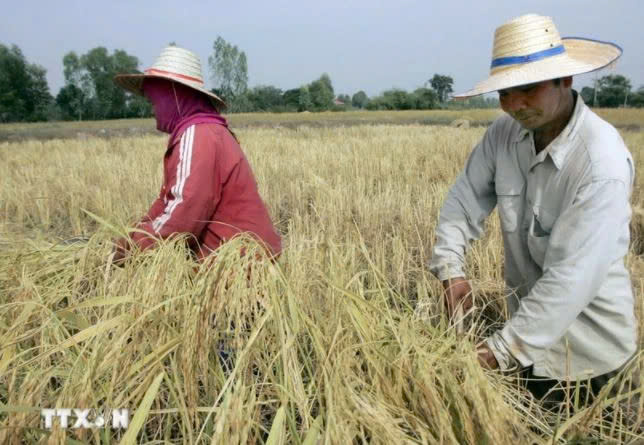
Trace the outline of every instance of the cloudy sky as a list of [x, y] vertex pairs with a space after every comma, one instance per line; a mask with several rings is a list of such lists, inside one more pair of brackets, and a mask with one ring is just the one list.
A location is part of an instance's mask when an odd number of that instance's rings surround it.
[[[63, 84], [62, 56], [72, 50], [82, 55], [96, 46], [106, 46], [109, 50], [122, 49], [139, 58], [142, 69], [151, 65], [163, 47], [172, 41], [199, 54], [204, 64], [204, 75], [208, 75], [206, 62], [216, 36], [221, 36], [247, 53], [250, 86], [267, 84], [286, 89], [310, 82], [325, 72], [329, 74], [337, 93], [352, 94], [361, 89], [371, 96], [393, 87], [410, 90], [420, 86], [435, 73], [452, 75], [455, 92], [467, 90], [487, 75], [490, 60], [493, 32], [498, 25], [516, 16], [530, 12], [552, 16], [562, 36], [582, 36], [617, 42], [625, 51], [614, 72], [630, 77], [634, 89], [644, 85], [644, 0], [623, 0], [590, 2], [586, 0], [524, 0], [450, 0], [446, 1], [416, 0], [382, 1], [378, 0], [272, 1], [247, 0], [221, 1], [75, 0], [11, 2], [0, 0], [5, 6], [0, 17], [0, 43], [19, 45], [29, 62], [46, 67], [50, 88], [54, 95]], [[589, 84], [593, 77], [588, 74], [575, 80], [578, 86]]]

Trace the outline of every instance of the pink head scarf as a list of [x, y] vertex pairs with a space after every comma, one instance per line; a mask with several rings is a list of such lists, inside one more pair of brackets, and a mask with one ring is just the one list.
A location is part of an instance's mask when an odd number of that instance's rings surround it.
[[157, 130], [170, 134], [169, 145], [189, 126], [198, 123], [216, 123], [227, 127], [227, 122], [218, 112], [206, 95], [182, 84], [166, 79], [150, 77], [144, 80], [143, 85], [144, 96], [152, 103], [157, 123]]

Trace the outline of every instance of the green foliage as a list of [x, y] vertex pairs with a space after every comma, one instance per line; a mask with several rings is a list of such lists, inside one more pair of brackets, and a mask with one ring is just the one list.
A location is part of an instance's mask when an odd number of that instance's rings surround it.
[[284, 109], [284, 100], [281, 89], [273, 86], [268, 86], [260, 85], [248, 90], [246, 96], [249, 103], [248, 111], [280, 111]]
[[453, 84], [453, 80], [450, 76], [438, 74], [434, 74], [434, 76], [429, 81], [432, 87], [436, 92], [438, 96], [439, 102], [443, 103], [447, 101], [449, 93], [453, 92], [452, 86]]
[[298, 92], [298, 111], [307, 111], [311, 110], [314, 106], [309, 88], [306, 86], [301, 86]]
[[78, 118], [78, 121], [82, 119], [83, 110], [84, 94], [82, 90], [73, 84], [68, 84], [61, 88], [56, 98], [56, 102], [62, 114], [62, 118], [69, 119]]
[[[19, 48], [14, 45], [10, 47], [0, 44], [0, 122], [58, 119], [91, 120], [152, 116], [152, 107], [145, 98], [131, 94], [112, 83], [115, 74], [138, 72], [138, 58], [116, 49], [111, 55], [105, 47], [94, 48], [81, 56], [71, 50], [62, 58], [65, 82], [54, 101], [49, 92], [44, 68], [27, 62]], [[335, 94], [331, 79], [326, 73], [310, 83], [284, 91], [274, 86], [264, 84], [248, 89], [248, 70], [246, 54], [237, 47], [218, 37], [213, 44], [213, 52], [208, 61], [215, 87], [211, 90], [227, 101], [229, 112], [342, 111], [352, 108], [374, 110], [383, 110], [497, 108], [499, 99], [481, 96], [462, 101], [447, 101], [452, 90], [453, 80], [450, 76], [436, 73], [425, 85], [410, 92], [394, 88], [370, 99], [363, 90], [351, 95], [341, 94], [336, 97], [345, 105], [334, 105]], [[644, 107], [644, 86], [632, 92], [630, 80], [621, 75], [607, 75], [597, 80], [594, 87], [584, 87], [580, 93], [586, 104], [602, 107]]]
[[383, 92], [382, 95], [372, 98], [367, 107], [368, 110], [408, 110], [412, 108], [412, 103], [406, 91], [395, 88]]
[[500, 104], [497, 97], [486, 97], [482, 95], [469, 98], [470, 99], [460, 100], [456, 101], [456, 100], [451, 101], [446, 104], [446, 108], [454, 110], [469, 109], [482, 109], [499, 108]]
[[438, 108], [439, 102], [437, 93], [433, 89], [425, 88], [417, 88], [412, 95], [412, 99], [414, 104], [414, 109], [433, 109]]
[[639, 106], [640, 100], [638, 93], [631, 93], [631, 85], [630, 80], [621, 75], [609, 75], [599, 78], [595, 83], [595, 87], [583, 87], [580, 93], [585, 103], [591, 106], [607, 108], [611, 108], [627, 106]]
[[40, 121], [49, 119], [47, 115], [49, 106], [53, 102], [53, 98], [50, 93], [48, 84], [46, 78], [46, 70], [41, 66], [33, 64], [29, 64], [27, 67], [27, 71], [30, 82], [30, 87], [26, 93], [28, 102], [33, 104], [33, 110], [30, 119], [36, 121]]
[[248, 88], [248, 74], [247, 59], [245, 53], [236, 46], [227, 42], [219, 35], [213, 44], [213, 54], [208, 58], [208, 62], [211, 72], [211, 77], [220, 96], [226, 101], [228, 110], [232, 112], [241, 111], [248, 107], [248, 101], [244, 96]]
[[76, 53], [72, 51], [66, 54], [63, 58], [65, 85], [59, 92], [56, 98], [56, 101], [62, 112], [65, 118], [70, 119], [76, 118], [80, 121], [88, 110], [86, 103], [93, 94], [92, 84], [89, 76], [83, 69], [79, 58]]
[[[275, 99], [273, 103], [278, 103], [269, 110], [274, 111], [318, 111], [335, 110], [334, 101], [334, 92], [331, 80], [328, 74], [324, 74], [319, 78], [309, 84], [302, 85], [298, 88], [286, 90], [281, 96], [281, 101], [279, 102]], [[272, 93], [275, 98], [275, 90]], [[263, 87], [266, 88], [274, 88], [272, 87]]]
[[310, 94], [310, 98], [312, 105], [313, 111], [321, 111], [328, 110], [333, 107], [333, 101], [335, 96], [330, 77], [325, 73], [318, 79], [308, 85], [308, 90]]
[[627, 97], [631, 89], [631, 84], [628, 79], [621, 75], [608, 75], [599, 79], [597, 83], [597, 97], [598, 105], [602, 107], [617, 107], [626, 105], [627, 101]]
[[644, 86], [642, 86], [634, 93], [633, 93], [629, 101], [629, 103], [631, 106], [640, 108], [644, 107]]
[[367, 95], [364, 91], [360, 90], [352, 96], [351, 103], [353, 107], [362, 109], [365, 108], [369, 100], [368, 96]]
[[407, 93], [406, 91], [397, 89], [394, 89], [383, 92], [383, 96], [387, 98], [389, 102], [393, 105], [393, 109], [404, 110], [408, 110], [414, 108], [415, 105], [413, 96]]
[[300, 92], [301, 88], [294, 88], [285, 91], [282, 96], [282, 98], [285, 109], [294, 111], [298, 111], [299, 105]]
[[418, 88], [413, 93], [409, 93], [401, 89], [391, 89], [383, 92], [382, 95], [374, 97], [367, 103], [366, 108], [369, 110], [400, 110], [423, 109], [433, 109], [438, 108], [438, 96], [436, 92], [429, 88]]
[[122, 73], [131, 73], [136, 71], [138, 67], [138, 58], [130, 56], [123, 50], [117, 50], [110, 56], [106, 48], [99, 47], [91, 50], [81, 57], [81, 65], [87, 73], [93, 87], [95, 94], [92, 101], [94, 115], [98, 118], [121, 118], [126, 117], [126, 92], [112, 81], [115, 74]]
[[143, 96], [133, 95], [129, 95], [126, 112], [128, 118], [139, 118], [148, 117], [152, 116], [153, 112], [151, 103]]
[[139, 61], [137, 57], [129, 55], [123, 50], [115, 50], [111, 55], [105, 47], [96, 47], [80, 57], [73, 51], [66, 54], [63, 58], [65, 85], [56, 97], [56, 101], [65, 119], [107, 119], [151, 116], [151, 108], [145, 99], [131, 94], [114, 83], [113, 78], [117, 74], [138, 72]]
[[47, 71], [40, 66], [28, 63], [19, 47], [13, 44], [10, 48], [0, 43], [0, 122], [31, 121], [46, 120], [49, 106], [52, 101], [45, 75]]

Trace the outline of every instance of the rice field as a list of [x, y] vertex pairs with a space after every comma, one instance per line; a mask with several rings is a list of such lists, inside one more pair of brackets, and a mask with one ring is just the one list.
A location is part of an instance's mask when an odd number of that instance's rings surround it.
[[[187, 255], [181, 239], [161, 243], [158, 249], [136, 254], [122, 267], [110, 265], [111, 239], [126, 233], [158, 194], [166, 136], [144, 133], [129, 137], [78, 137], [0, 143], [0, 443], [93, 444], [113, 443], [268, 444], [425, 443], [458, 444], [635, 443], [644, 436], [625, 424], [618, 403], [604, 394], [593, 405], [563, 406], [559, 412], [547, 412], [518, 385], [516, 375], [483, 370], [477, 363], [474, 346], [502, 324], [506, 316], [502, 275], [503, 252], [498, 219], [490, 217], [486, 236], [471, 247], [467, 265], [479, 309], [458, 328], [449, 324], [442, 305], [440, 283], [426, 270], [440, 208], [447, 190], [486, 127], [457, 128], [398, 121], [402, 116], [392, 113], [375, 122], [319, 125], [311, 113], [295, 126], [278, 125], [285, 116], [254, 115], [261, 125], [233, 125], [254, 170], [262, 195], [283, 238], [284, 251], [276, 264], [248, 262], [253, 255], [239, 256], [240, 247], [256, 248], [249, 239], [237, 239], [220, 248], [216, 260], [196, 264]], [[615, 110], [605, 116], [619, 128], [640, 169], [633, 196], [632, 248], [627, 260], [637, 297], [636, 316], [644, 320], [644, 131], [644, 112]], [[45, 429], [41, 408], [130, 409], [128, 430], [62, 428], [59, 422]], [[89, 238], [88, 242], [62, 242], [76, 236]], [[644, 407], [640, 401], [638, 417], [644, 419]], [[644, 332], [640, 328], [639, 344], [644, 347]], [[74, 122], [72, 133], [83, 127]]]

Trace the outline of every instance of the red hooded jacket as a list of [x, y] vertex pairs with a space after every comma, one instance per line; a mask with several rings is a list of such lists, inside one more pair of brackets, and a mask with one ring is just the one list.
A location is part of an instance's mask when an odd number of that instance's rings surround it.
[[[258, 192], [257, 185], [249, 164], [238, 143], [225, 125], [214, 123], [199, 123], [189, 126], [171, 137], [164, 159], [164, 179], [160, 194], [146, 215], [140, 222], [137, 227], [157, 237], [166, 238], [177, 233], [190, 233], [196, 238], [189, 244], [201, 259], [236, 235], [242, 233], [249, 233], [265, 244], [272, 255], [277, 256], [281, 250], [281, 238], [274, 228], [267, 210]], [[134, 232], [132, 238], [142, 250], [154, 246], [154, 239], [142, 233]]]

